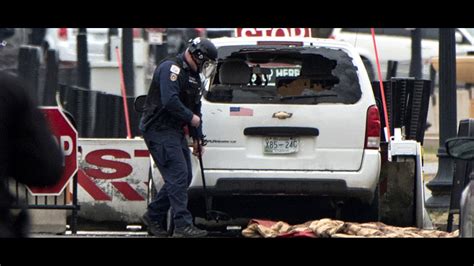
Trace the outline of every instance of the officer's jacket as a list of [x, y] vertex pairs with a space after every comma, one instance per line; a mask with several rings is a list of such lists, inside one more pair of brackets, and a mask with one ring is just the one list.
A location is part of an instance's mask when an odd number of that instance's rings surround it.
[[189, 125], [194, 114], [193, 113], [201, 117], [201, 105], [199, 92], [201, 84], [200, 78], [198, 72], [193, 72], [189, 65], [184, 60], [184, 54], [180, 54], [175, 57], [168, 58], [162, 61], [156, 69], [154, 73], [145, 104], [145, 109], [140, 122], [140, 129], [143, 131], [150, 129], [159, 130], [170, 129], [183, 130], [184, 125], [188, 125], [190, 135], [194, 138], [201, 138], [202, 134], [202, 123], [197, 129]]

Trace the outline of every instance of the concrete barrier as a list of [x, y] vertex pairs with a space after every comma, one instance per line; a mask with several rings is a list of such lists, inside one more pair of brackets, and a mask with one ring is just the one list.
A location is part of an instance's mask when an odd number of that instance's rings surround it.
[[[55, 209], [30, 209], [31, 226], [30, 231], [32, 233], [42, 233], [63, 234], [66, 232], [67, 218], [67, 210]], [[51, 204], [54, 200], [54, 196], [49, 196], [47, 197], [38, 197], [41, 198], [37, 204], [45, 204], [48, 202]], [[58, 202], [63, 202], [67, 189], [57, 198]], [[32, 196], [28, 203], [35, 204]], [[46, 203], [46, 198], [48, 198]]]
[[[67, 214], [68, 210], [64, 209], [54, 209], [48, 208], [33, 209], [29, 208], [28, 212], [30, 216], [30, 233], [39, 233], [62, 234], [66, 232], [67, 218]], [[8, 181], [10, 192], [16, 199], [24, 205], [35, 206], [54, 207], [50, 205], [71, 205], [72, 201], [71, 187], [71, 183], [67, 186], [61, 194], [57, 196], [33, 196], [24, 185], [12, 179]]]
[[150, 161], [149, 153], [143, 139], [83, 139], [79, 138], [78, 144], [81, 154], [79, 161], [78, 184], [78, 199], [81, 209], [78, 213], [79, 218], [95, 222], [105, 222], [138, 223], [147, 206], [148, 184]]

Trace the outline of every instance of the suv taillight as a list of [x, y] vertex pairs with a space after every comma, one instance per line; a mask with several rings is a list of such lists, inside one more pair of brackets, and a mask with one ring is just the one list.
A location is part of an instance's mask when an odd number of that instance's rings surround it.
[[373, 105], [368, 108], [367, 115], [366, 133], [365, 138], [365, 148], [368, 149], [379, 149], [380, 145], [380, 138], [381, 124], [380, 117], [378, 109], [376, 105]]
[[58, 31], [58, 38], [61, 40], [67, 40], [68, 36], [67, 28], [59, 28]]

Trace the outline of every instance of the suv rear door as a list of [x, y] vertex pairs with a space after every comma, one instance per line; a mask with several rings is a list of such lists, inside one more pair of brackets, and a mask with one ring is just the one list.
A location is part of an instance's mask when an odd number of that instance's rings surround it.
[[[360, 168], [364, 151], [367, 110], [373, 97], [368, 95], [371, 91], [362, 90], [357, 69], [349, 55], [341, 49], [288, 47], [269, 47], [257, 48], [250, 47], [219, 47], [219, 57], [224, 60], [220, 67], [218, 76], [203, 100], [203, 124], [208, 143], [206, 149], [205, 164], [207, 169], [260, 170], [281, 170], [356, 171]], [[234, 66], [234, 70], [229, 77], [223, 77], [224, 64], [231, 60], [244, 62], [251, 69], [249, 73], [240, 62], [241, 67]], [[256, 75], [267, 76], [269, 81], [265, 86], [265, 77], [259, 86], [256, 80]], [[325, 80], [326, 90], [322, 88], [318, 80]], [[252, 75], [247, 78], [253, 82], [245, 82], [247, 75]], [[313, 69], [307, 71], [308, 66]]]

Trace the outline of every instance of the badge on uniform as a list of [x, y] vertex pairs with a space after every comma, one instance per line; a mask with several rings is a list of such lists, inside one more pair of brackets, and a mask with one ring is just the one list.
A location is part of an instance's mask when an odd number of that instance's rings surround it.
[[178, 66], [174, 65], [172, 65], [170, 69], [171, 72], [177, 74], [177, 76], [180, 72], [180, 68]]
[[173, 73], [171, 73], [170, 78], [171, 81], [176, 81], [177, 79], [177, 75]]

